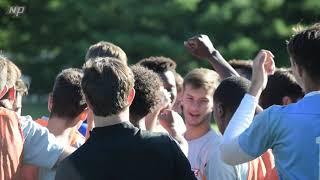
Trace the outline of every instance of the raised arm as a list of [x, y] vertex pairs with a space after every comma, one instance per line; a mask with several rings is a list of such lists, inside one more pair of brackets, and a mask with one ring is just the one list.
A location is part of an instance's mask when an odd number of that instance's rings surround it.
[[184, 44], [187, 50], [194, 56], [200, 59], [207, 59], [212, 66], [222, 79], [224, 79], [231, 76], [240, 76], [223, 57], [217, 49], [215, 49], [212, 43], [207, 35], [198, 35], [191, 38], [184, 42]]
[[[248, 94], [245, 95], [236, 111], [231, 119], [227, 128], [224, 134], [222, 142], [220, 146], [221, 152], [221, 157], [225, 163], [233, 165], [240, 164], [251, 160], [255, 158], [255, 157], [249, 155], [240, 147], [239, 142], [239, 138], [245, 131], [254, 132], [250, 130], [264, 126], [265, 120], [267, 113], [261, 113], [259, 117], [255, 117], [261, 120], [256, 122], [253, 126], [251, 125], [253, 120], [254, 115], [256, 106], [259, 98], [262, 91], [265, 87], [267, 83], [268, 78], [268, 74], [272, 74], [275, 68], [272, 53], [269, 51], [261, 50], [255, 59], [253, 64], [253, 68], [252, 83]], [[257, 134], [251, 134], [249, 133], [244, 136], [246, 141], [262, 141]], [[261, 130], [260, 134], [264, 133]]]

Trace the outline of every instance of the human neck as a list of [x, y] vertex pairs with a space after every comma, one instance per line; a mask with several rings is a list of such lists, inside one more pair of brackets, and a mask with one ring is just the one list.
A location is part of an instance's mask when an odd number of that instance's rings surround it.
[[301, 84], [300, 85], [304, 87], [302, 87], [305, 93], [305, 94], [309, 93], [313, 91], [320, 91], [320, 79], [313, 80], [315, 79], [313, 78], [311, 78], [309, 74], [303, 67], [301, 70], [300, 76], [301, 82]]
[[189, 141], [200, 138], [201, 137], [207, 133], [211, 129], [209, 123], [207, 124], [208, 123], [204, 123], [198, 126], [189, 126], [187, 123], [186, 126], [187, 129], [184, 135], [185, 139], [188, 141]]
[[49, 131], [57, 137], [58, 136], [69, 136], [70, 132], [72, 129], [72, 127], [68, 127], [66, 122], [68, 121], [62, 118], [56, 117], [51, 117], [48, 122], [48, 126], [47, 127]]
[[320, 91], [320, 85], [319, 83], [315, 83], [315, 82], [307, 78], [305, 78], [304, 85], [304, 90], [306, 94], [313, 91]]
[[105, 117], [101, 116], [98, 116], [94, 115], [94, 119], [95, 127], [102, 127], [114, 125], [123, 122], [129, 122], [129, 108], [126, 108], [126, 109], [118, 114]]

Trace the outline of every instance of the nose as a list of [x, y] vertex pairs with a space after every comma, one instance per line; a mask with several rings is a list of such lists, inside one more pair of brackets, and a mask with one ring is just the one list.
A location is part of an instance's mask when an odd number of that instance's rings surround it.
[[193, 112], [198, 112], [199, 107], [200, 109], [200, 105], [197, 101], [193, 101], [190, 105], [190, 110]]

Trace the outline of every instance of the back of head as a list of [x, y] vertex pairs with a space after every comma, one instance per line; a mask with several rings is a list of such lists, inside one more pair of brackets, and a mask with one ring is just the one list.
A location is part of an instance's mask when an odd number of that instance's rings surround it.
[[116, 58], [120, 60], [124, 63], [127, 64], [127, 58], [126, 54], [121, 48], [117, 46], [112, 43], [104, 41], [101, 41], [93, 45], [91, 45], [87, 51], [85, 59], [86, 59], [86, 62], [89, 59], [91, 59], [99, 57], [111, 57]]
[[230, 60], [229, 63], [240, 75], [241, 76], [242, 76], [250, 80], [251, 80], [252, 72], [252, 67], [253, 61], [251, 60], [240, 60], [232, 59], [234, 60]]
[[0, 87], [2, 90], [4, 86], [7, 86], [7, 88], [12, 88], [15, 84], [18, 79], [20, 79], [21, 75], [21, 71], [20, 70], [13, 62], [6, 58], [0, 56], [0, 71], [1, 75], [0, 82]]
[[81, 69], [71, 68], [64, 70], [57, 75], [52, 92], [51, 96], [52, 98], [51, 117], [57, 117], [72, 120], [78, 116], [87, 106], [84, 95], [81, 89], [81, 81], [83, 77], [83, 73]]
[[320, 58], [319, 60], [320, 54], [320, 23], [318, 23], [304, 30], [299, 32], [292, 37], [289, 41], [287, 47], [288, 52], [292, 61], [294, 62], [305, 69], [311, 79], [319, 84], [320, 82], [320, 73], [319, 69], [320, 65]]
[[219, 75], [214, 71], [209, 69], [203, 68], [196, 68], [189, 72], [184, 78], [183, 84], [183, 88], [185, 88], [187, 85], [192, 87], [194, 89], [204, 88], [207, 91], [212, 91], [212, 93], [215, 91], [218, 86], [220, 82]]
[[290, 71], [291, 70], [283, 69], [277, 69], [274, 74], [269, 76], [268, 78], [268, 82], [266, 86], [266, 87], [262, 93], [260, 98], [259, 103], [264, 109], [270, 107], [268, 106], [277, 105], [283, 105], [283, 101], [282, 101], [285, 96], [289, 96], [293, 103], [294, 102], [295, 102], [304, 96], [302, 89], [297, 83], [293, 75]]
[[9, 97], [9, 95], [8, 93], [15, 91], [15, 89], [11, 89], [15, 87], [16, 82], [20, 79], [21, 75], [21, 72], [19, 68], [11, 61], [4, 57], [0, 57], [0, 88], [1, 98], [0, 96], [1, 102], [1, 106], [3, 106], [7, 108], [12, 109], [12, 104], [7, 101]]
[[123, 111], [129, 105], [127, 99], [130, 91], [134, 85], [134, 77], [131, 70], [128, 66], [117, 59], [109, 57], [105, 57], [103, 58], [98, 58], [90, 59], [83, 65], [84, 75], [81, 85], [87, 100], [90, 107], [93, 111], [96, 116], [102, 116], [104, 117], [117, 114]]
[[240, 104], [241, 101], [243, 97], [249, 90], [250, 85], [250, 81], [245, 78], [241, 77], [232, 76], [227, 78], [222, 81], [216, 90], [214, 94], [214, 101], [220, 103], [225, 111], [230, 113], [232, 115], [229, 117], [233, 117], [232, 116]]
[[140, 60], [137, 64], [138, 64], [151, 70], [152, 70], [157, 73], [165, 73], [166, 71], [170, 71], [175, 72], [176, 67], [176, 63], [171, 59], [166, 57], [161, 57], [163, 56], [155, 57], [154, 56]]
[[130, 121], [135, 125], [137, 125], [138, 121], [154, 110], [154, 109], [160, 102], [161, 94], [160, 89], [162, 85], [161, 81], [158, 75], [154, 72], [148, 69], [138, 65], [130, 66], [134, 76], [135, 81], [134, 85], [135, 93], [135, 97], [130, 107]]

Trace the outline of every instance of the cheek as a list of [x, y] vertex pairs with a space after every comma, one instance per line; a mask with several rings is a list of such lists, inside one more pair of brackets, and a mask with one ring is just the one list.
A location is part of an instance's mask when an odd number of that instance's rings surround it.
[[212, 113], [213, 109], [212, 110], [212, 106], [207, 105], [205, 106], [201, 106], [200, 109], [201, 114], [203, 114], [205, 116]]
[[214, 104], [211, 100], [207, 105], [208, 112], [209, 111], [211, 111], [209, 112], [214, 111], [215, 107], [214, 109]]

